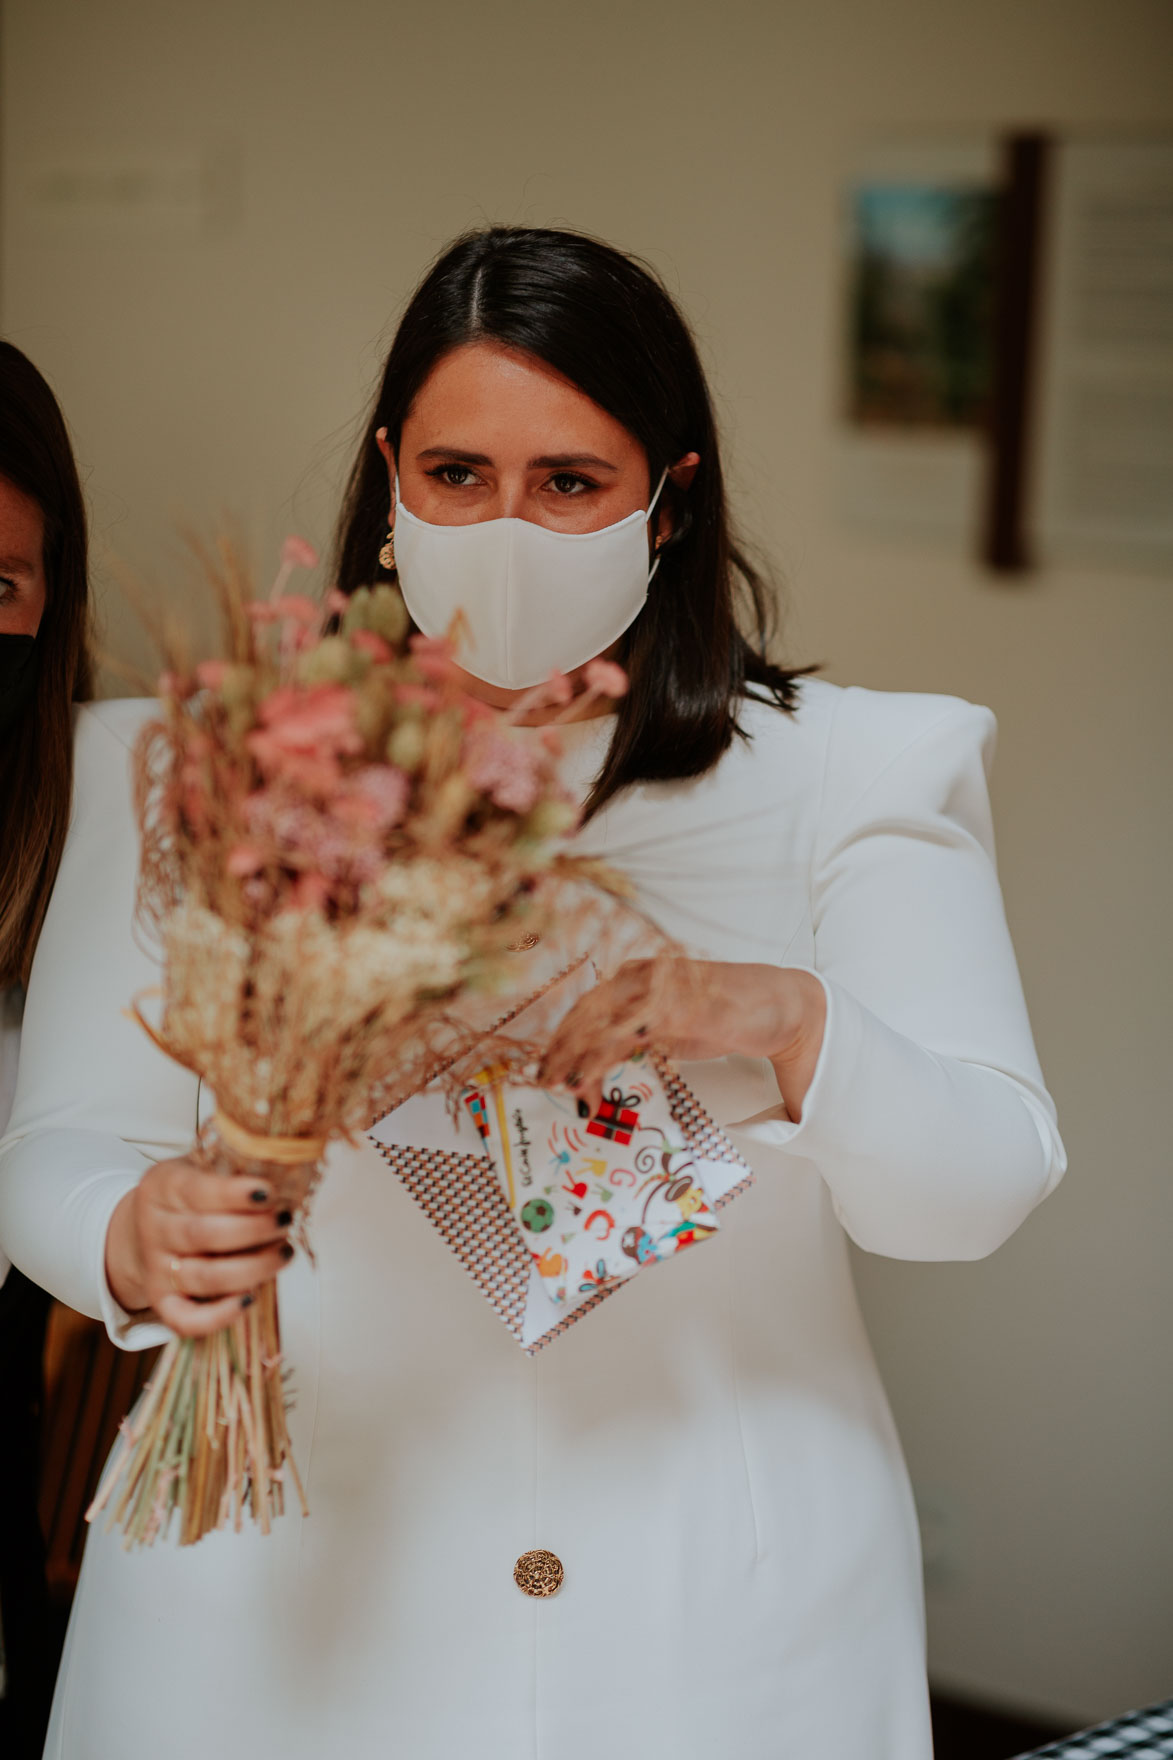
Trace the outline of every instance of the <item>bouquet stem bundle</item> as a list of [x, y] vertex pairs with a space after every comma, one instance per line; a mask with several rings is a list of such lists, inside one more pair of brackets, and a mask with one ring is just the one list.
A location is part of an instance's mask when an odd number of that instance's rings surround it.
[[[109, 1506], [109, 1527], [122, 1526], [127, 1547], [149, 1544], [178, 1517], [180, 1544], [191, 1544], [229, 1523], [240, 1532], [246, 1510], [265, 1534], [284, 1511], [287, 1471], [304, 1515], [310, 1513], [287, 1426], [288, 1399], [276, 1285], [271, 1281], [260, 1288], [249, 1308], [231, 1326], [205, 1338], [173, 1338], [166, 1347], [132, 1414], [122, 1423], [120, 1445], [86, 1518], [91, 1521]], [[318, 1173], [313, 1163], [273, 1165], [263, 1153], [243, 1156], [213, 1132], [200, 1139], [191, 1158], [225, 1175], [280, 1180], [284, 1202], [304, 1204]], [[322, 1145], [279, 1138], [271, 1147], [311, 1153]]]

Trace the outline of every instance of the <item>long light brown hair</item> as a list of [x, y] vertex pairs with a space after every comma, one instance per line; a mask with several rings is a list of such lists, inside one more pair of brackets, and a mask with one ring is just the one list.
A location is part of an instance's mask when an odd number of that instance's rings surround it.
[[58, 868], [69, 822], [73, 775], [73, 703], [92, 696], [86, 518], [80, 483], [67, 430], [57, 401], [42, 375], [15, 346], [0, 340], [0, 475], [39, 505], [44, 519], [43, 558], [47, 602], [37, 635], [38, 671], [32, 697], [0, 740], [0, 986], [26, 982]]

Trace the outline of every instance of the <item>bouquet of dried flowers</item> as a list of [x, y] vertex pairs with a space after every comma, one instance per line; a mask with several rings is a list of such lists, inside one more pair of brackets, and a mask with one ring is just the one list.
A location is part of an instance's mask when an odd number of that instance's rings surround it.
[[[364, 1130], [387, 1105], [457, 1060], [462, 1034], [452, 1003], [495, 988], [514, 948], [537, 938], [556, 903], [559, 879], [579, 888], [610, 884], [604, 872], [558, 848], [578, 813], [558, 783], [556, 733], [519, 738], [510, 726], [539, 703], [570, 702], [570, 686], [557, 676], [503, 718], [458, 690], [450, 644], [412, 635], [398, 590], [383, 584], [320, 604], [287, 590], [293, 569], [317, 562], [308, 544], [290, 538], [273, 592], [258, 601], [231, 546], [201, 554], [219, 599], [225, 635], [222, 657], [191, 666], [170, 646], [158, 717], [145, 728], [135, 756], [141, 838], [140, 917], [155, 933], [162, 951], [162, 1015], [143, 1024], [158, 1046], [209, 1084], [217, 1109], [194, 1154], [223, 1172], [260, 1171], [298, 1217], [303, 1245], [306, 1208], [328, 1142]], [[108, 1506], [128, 1545], [150, 1543], [178, 1514], [181, 1544], [250, 1514], [265, 1532], [284, 1507], [286, 1472], [307, 1509], [289, 1442], [276, 1285], [268, 1283], [232, 1326], [206, 1339], [172, 1339], [130, 1419], [90, 1517]], [[620, 695], [626, 684], [620, 669], [599, 662], [587, 672], [589, 695]]]

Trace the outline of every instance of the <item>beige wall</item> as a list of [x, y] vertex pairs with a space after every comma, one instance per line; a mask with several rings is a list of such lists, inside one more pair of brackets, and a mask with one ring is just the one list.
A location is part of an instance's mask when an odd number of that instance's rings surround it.
[[[77, 433], [99, 541], [186, 595], [170, 522], [233, 510], [268, 555], [286, 529], [325, 539], [342, 465], [393, 314], [430, 254], [454, 231], [489, 218], [581, 225], [650, 257], [686, 303], [712, 365], [744, 517], [790, 574], [792, 650], [868, 685], [956, 692], [993, 704], [1003, 726], [996, 803], [1006, 888], [1043, 1060], [1059, 1100], [1074, 1165], [1059, 1195], [992, 1262], [937, 1268], [861, 1260], [860, 1288], [935, 1537], [929, 1622], [935, 1671], [953, 1686], [1082, 1717], [1173, 1692], [1172, 1204], [1163, 1121], [1168, 1087], [1169, 664], [1173, 582], [1068, 570], [1005, 589], [947, 550], [861, 542], [835, 530], [831, 489], [837, 303], [836, 188], [856, 138], [877, 126], [1161, 124], [1173, 121], [1173, 13], [1162, 0], [599, 0], [579, 8], [529, 0], [404, 5], [391, 0], [5, 0], [3, 326], [53, 377]], [[149, 169], [146, 217], [121, 219], [75, 198], [78, 165]], [[214, 183], [206, 214], [191, 206], [184, 178], [204, 162]], [[110, 645], [136, 650], [126, 611], [106, 598]]]

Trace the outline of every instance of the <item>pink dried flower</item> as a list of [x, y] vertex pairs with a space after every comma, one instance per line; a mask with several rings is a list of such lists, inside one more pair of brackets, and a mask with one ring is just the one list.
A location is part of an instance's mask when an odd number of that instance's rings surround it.
[[338, 786], [341, 776], [341, 769], [336, 759], [329, 756], [300, 754], [273, 747], [262, 734], [249, 735], [249, 744], [261, 767], [269, 775], [280, 776], [309, 796], [326, 797]]
[[390, 785], [377, 793], [370, 786], [370, 778], [359, 773], [367, 787], [356, 789], [349, 777], [321, 804], [304, 800], [286, 786], [290, 778], [249, 794], [244, 804], [244, 817], [250, 835], [259, 845], [271, 847], [274, 859], [287, 868], [323, 874], [333, 881], [362, 882], [376, 877], [384, 861], [383, 832], [400, 817], [408, 795], [405, 777], [397, 790], [392, 772]]
[[350, 636], [352, 647], [368, 654], [376, 663], [386, 663], [393, 659], [393, 651], [385, 639], [375, 632], [367, 630], [358, 630]]
[[510, 707], [503, 718], [506, 723], [516, 725], [524, 721], [527, 716], [550, 707], [569, 704], [573, 697], [573, 687], [566, 675], [555, 669], [547, 679], [523, 693]]
[[468, 778], [475, 788], [488, 795], [494, 804], [505, 810], [523, 814], [529, 811], [537, 800], [541, 791], [541, 778], [539, 761], [533, 749], [520, 741], [504, 737], [488, 726], [480, 725], [471, 734], [466, 747], [466, 766]]
[[321, 911], [330, 900], [332, 889], [329, 880], [321, 873], [304, 873], [298, 876], [294, 884], [290, 902], [294, 909], [315, 912]]
[[543, 686], [537, 687], [545, 690], [548, 703], [563, 705], [570, 702], [573, 696], [573, 687], [568, 677], [559, 670], [553, 669]]
[[200, 836], [211, 828], [212, 821], [208, 804], [208, 797], [201, 780], [185, 777], [181, 780], [180, 797], [183, 819], [188, 830]]
[[324, 685], [303, 689], [288, 685], [279, 687], [260, 702], [258, 713], [269, 738], [285, 749], [307, 752], [324, 751], [343, 753], [361, 751], [362, 743], [355, 724], [355, 701], [349, 690], [338, 685]]
[[226, 862], [226, 871], [233, 877], [243, 878], [256, 874], [264, 865], [264, 857], [261, 851], [250, 845], [238, 845], [229, 852]]
[[291, 576], [298, 567], [314, 567], [318, 560], [316, 552], [303, 540], [294, 537], [286, 540], [282, 548], [282, 561], [270, 590], [269, 599], [274, 603], [279, 601]]
[[584, 667], [584, 677], [588, 688], [591, 692], [614, 699], [619, 699], [627, 693], [629, 686], [629, 681], [623, 668], [613, 662], [595, 658]]
[[281, 552], [282, 563], [291, 567], [300, 567], [309, 569], [317, 566], [319, 560], [318, 553], [308, 541], [296, 535], [289, 535], [284, 541]]
[[278, 859], [287, 864], [316, 843], [320, 816], [313, 806], [296, 795], [282, 789], [279, 784], [254, 791], [243, 802], [243, 815], [250, 836], [259, 843], [272, 845]]
[[338, 758], [361, 751], [363, 742], [355, 724], [355, 701], [345, 687], [325, 685], [303, 690], [287, 685], [274, 690], [258, 707], [262, 725], [247, 736], [246, 744], [267, 775], [281, 775], [313, 794], [327, 795], [337, 787], [341, 774]]
[[437, 682], [455, 682], [460, 674], [453, 656], [452, 644], [445, 638], [435, 638], [416, 633], [410, 640], [411, 655], [417, 669], [424, 678]]
[[367, 806], [371, 815], [371, 823], [381, 831], [391, 828], [402, 819], [410, 794], [410, 782], [402, 771], [387, 765], [370, 765], [359, 769], [347, 778], [346, 793], [349, 798], [356, 798]]
[[274, 820], [282, 805], [275, 787], [263, 787], [249, 793], [242, 802], [242, 810], [245, 821], [254, 836], [273, 835]]
[[157, 690], [159, 695], [172, 697], [181, 700], [185, 700], [195, 693], [195, 680], [172, 671], [165, 671], [158, 677]]

